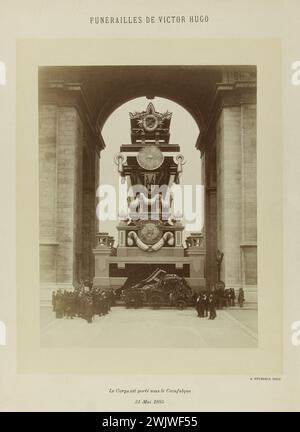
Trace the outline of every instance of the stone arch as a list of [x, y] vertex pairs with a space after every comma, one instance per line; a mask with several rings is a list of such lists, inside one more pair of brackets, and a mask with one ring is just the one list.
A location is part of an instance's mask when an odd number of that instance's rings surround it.
[[118, 98], [114, 101], [110, 102], [109, 106], [105, 107], [105, 110], [100, 112], [97, 118], [97, 128], [101, 134], [105, 125], [109, 118], [113, 115], [116, 110], [129, 102], [139, 98], [143, 98], [149, 99], [155, 106], [155, 98], [160, 98], [165, 99], [177, 104], [191, 116], [196, 125], [198, 129], [198, 136], [195, 145], [198, 142], [201, 131], [205, 130], [205, 122], [201, 113], [197, 114], [193, 111], [191, 109], [187, 104], [183, 105], [183, 103], [174, 97], [170, 97], [164, 96], [161, 92], [155, 94], [151, 99], [144, 94], [139, 92], [137, 96], [132, 95], [123, 99]]
[[[41, 196], [48, 196], [52, 193], [54, 204], [48, 212], [48, 198], [40, 212], [40, 258], [42, 279], [45, 284], [72, 284], [74, 253], [74, 222], [76, 218], [78, 184], [76, 167], [80, 158], [84, 131], [86, 144], [91, 160], [91, 195], [95, 195], [100, 152], [105, 145], [101, 133], [105, 121], [116, 108], [125, 102], [140, 96], [151, 98], [158, 96], [172, 100], [190, 112], [198, 125], [200, 131], [196, 146], [201, 151], [206, 198], [206, 220], [215, 214], [215, 221], [210, 226], [211, 233], [207, 236], [206, 253], [210, 258], [206, 265], [208, 283], [214, 283], [216, 276], [215, 252], [219, 248], [224, 254], [220, 276], [228, 286], [237, 289], [242, 286], [255, 296], [256, 290], [256, 258], [257, 254], [256, 223], [256, 66], [85, 66], [71, 67], [42, 67], [39, 72], [40, 136], [40, 161], [45, 182], [41, 184]], [[96, 223], [91, 217], [91, 224], [95, 235]], [[95, 198], [91, 199], [91, 206], [95, 205]], [[52, 172], [51, 184], [47, 180]]]
[[106, 105], [102, 106], [97, 117], [96, 129], [101, 132], [106, 122], [111, 115], [120, 107], [130, 101], [141, 97], [145, 97], [148, 99], [154, 99], [155, 104], [155, 98], [162, 98], [167, 99], [179, 105], [189, 113], [193, 118], [199, 129], [199, 134], [206, 129], [205, 121], [201, 112], [197, 107], [192, 107], [188, 102], [164, 92], [163, 91], [151, 92], [152, 96], [151, 97], [147, 96], [147, 92], [141, 90], [137, 91], [134, 89], [130, 94], [119, 97], [109, 101]]

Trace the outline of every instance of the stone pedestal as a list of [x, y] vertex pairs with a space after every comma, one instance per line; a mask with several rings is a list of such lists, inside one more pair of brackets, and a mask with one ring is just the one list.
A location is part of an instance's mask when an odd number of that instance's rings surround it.
[[185, 254], [189, 258], [190, 266], [190, 276], [188, 279], [189, 284], [193, 290], [193, 291], [198, 292], [206, 288], [205, 267], [205, 259], [206, 253], [204, 245], [204, 239], [202, 233], [191, 233], [191, 235], [187, 237], [186, 241], [187, 247]]
[[110, 287], [109, 272], [109, 258], [111, 254], [111, 248], [104, 245], [98, 245], [98, 247], [93, 250], [95, 261], [95, 275], [93, 281], [94, 286], [104, 288]]
[[94, 258], [95, 262], [95, 275], [93, 281], [94, 286], [99, 287], [103, 289], [111, 287], [110, 286], [109, 269], [109, 259], [112, 254], [112, 249], [114, 242], [114, 238], [107, 233], [101, 232], [96, 235], [97, 239], [97, 247], [93, 251]]

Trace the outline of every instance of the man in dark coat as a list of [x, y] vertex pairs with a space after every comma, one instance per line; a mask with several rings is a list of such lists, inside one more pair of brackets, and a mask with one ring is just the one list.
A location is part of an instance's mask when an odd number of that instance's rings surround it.
[[96, 303], [95, 308], [96, 312], [100, 317], [102, 314], [102, 302], [101, 295], [101, 291], [98, 287], [96, 294]]
[[198, 298], [197, 296], [196, 304], [196, 308], [198, 315], [198, 317], [204, 317], [204, 313], [206, 306], [206, 296], [204, 293], [200, 292]]
[[56, 295], [55, 310], [56, 314], [56, 318], [63, 318], [64, 308], [64, 300], [63, 295], [61, 291], [62, 290], [58, 290], [57, 294]]
[[214, 298], [213, 294], [210, 294], [208, 300], [209, 317], [208, 319], [212, 320], [216, 318], [216, 310], [215, 305]]
[[75, 314], [75, 294], [74, 292], [70, 292], [69, 294], [68, 303], [68, 316], [72, 319], [74, 318]]
[[204, 316], [204, 312], [202, 316], [201, 301], [202, 295], [200, 292], [196, 299], [196, 306], [195, 306], [197, 313], [198, 317]]
[[101, 301], [102, 309], [101, 311], [103, 315], [106, 315], [109, 311], [107, 295], [105, 291], [102, 291], [101, 294]]
[[221, 288], [216, 288], [214, 292], [214, 296], [215, 306], [217, 309], [222, 309], [223, 307], [223, 301], [224, 303], [223, 296], [223, 292]]
[[85, 319], [86, 319], [88, 323], [92, 323], [93, 315], [93, 299], [91, 295], [87, 295], [86, 297], [85, 306]]
[[68, 293], [66, 289], [65, 289], [63, 293], [63, 316], [67, 316], [67, 311], [68, 297]]
[[86, 297], [84, 292], [81, 292], [78, 299], [79, 303], [79, 316], [83, 318], [85, 317], [85, 303]]
[[64, 306], [65, 304], [64, 313], [67, 318], [71, 317], [70, 316], [70, 294], [72, 293], [64, 291]]
[[231, 302], [230, 298], [231, 294], [229, 289], [227, 287], [224, 291], [224, 307], [226, 307], [230, 306], [230, 300]]
[[244, 296], [244, 292], [243, 288], [240, 288], [239, 290], [238, 299], [238, 303], [240, 307], [244, 307], [243, 306], [245, 300]]
[[236, 297], [234, 288], [231, 288], [230, 291], [230, 304], [231, 306], [235, 306], [235, 299]]
[[208, 315], [208, 302], [209, 296], [207, 292], [207, 291], [203, 293], [202, 302], [203, 300], [204, 316], [207, 317]]
[[91, 291], [91, 293], [93, 301], [93, 315], [97, 315], [98, 313], [98, 297], [97, 290], [94, 286]]
[[53, 291], [52, 294], [52, 304], [53, 312], [55, 312], [56, 295], [55, 291]]
[[74, 316], [79, 316], [80, 314], [80, 289], [76, 288], [74, 292], [73, 298]]
[[111, 306], [114, 306], [115, 305], [116, 295], [115, 291], [112, 289], [110, 289], [110, 300]]

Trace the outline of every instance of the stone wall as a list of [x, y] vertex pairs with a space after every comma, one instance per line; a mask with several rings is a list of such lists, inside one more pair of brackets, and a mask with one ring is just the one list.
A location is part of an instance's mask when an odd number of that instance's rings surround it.
[[73, 233], [75, 241], [75, 263], [74, 267], [73, 276], [74, 281], [79, 281], [82, 277], [82, 232], [83, 210], [83, 197], [82, 193], [83, 185], [83, 154], [84, 150], [83, 133], [82, 129], [78, 131], [78, 139], [80, 142], [76, 149], [76, 165], [75, 188], [75, 195], [76, 199], [75, 206], [74, 232]]
[[93, 227], [93, 213], [95, 212], [95, 208], [92, 204], [93, 195], [94, 191], [92, 187], [93, 178], [92, 177], [92, 173], [93, 161], [91, 160], [87, 150], [85, 149], [83, 157], [83, 172], [82, 195], [82, 275], [83, 279], [90, 279], [91, 273], [90, 266], [91, 268], [91, 251], [93, 246], [91, 242], [91, 230]]
[[56, 256], [57, 252], [56, 225], [56, 211], [57, 193], [56, 189], [57, 177], [57, 171], [56, 167], [57, 159], [57, 136], [56, 132], [57, 120], [57, 107], [54, 105], [43, 105], [40, 110], [39, 115], [39, 195], [39, 224], [40, 246], [40, 273], [42, 282], [51, 282], [56, 280]]
[[74, 211], [76, 191], [76, 157], [78, 142], [78, 123], [80, 121], [75, 107], [60, 107], [59, 112], [57, 133], [58, 135], [58, 147], [57, 152], [58, 156], [57, 167], [58, 178], [57, 187], [58, 191], [57, 204], [57, 239], [58, 243], [57, 276], [57, 283], [68, 283], [72, 284], [74, 279], [74, 270], [73, 266], [75, 245], [74, 240], [74, 227], [75, 211]]
[[[224, 253], [221, 269], [220, 279], [224, 281], [227, 287], [237, 289], [241, 287], [245, 289], [247, 301], [257, 302], [257, 209], [256, 170], [257, 166], [256, 137], [256, 114], [255, 91], [250, 90], [227, 92], [218, 100], [219, 104], [212, 113], [213, 122], [207, 135], [208, 139], [202, 156], [205, 173], [206, 198], [205, 206], [206, 266], [207, 286], [215, 284], [217, 274], [216, 253], [218, 249]], [[216, 148], [216, 158], [213, 154]]]
[[224, 108], [221, 115], [218, 126], [221, 131], [218, 137], [217, 146], [217, 196], [218, 218], [218, 249], [224, 253], [224, 257], [221, 268], [221, 278], [225, 283], [227, 287], [235, 287], [237, 288], [241, 286], [241, 263], [240, 250], [241, 228], [241, 108], [233, 106]]
[[92, 278], [94, 265], [92, 259], [92, 250], [95, 241], [96, 225], [95, 219], [96, 177], [95, 169], [98, 169], [97, 156], [94, 150], [85, 137], [84, 126], [75, 106], [60, 106], [53, 104], [42, 104], [40, 108], [39, 127], [39, 165], [40, 187], [40, 280], [44, 289], [71, 288], [82, 278]]
[[241, 245], [242, 273], [243, 285], [250, 289], [257, 284], [257, 164], [256, 141], [256, 104], [245, 104], [241, 106], [242, 134], [241, 146], [242, 150], [242, 234]]
[[209, 149], [202, 159], [205, 160], [205, 164], [203, 164], [202, 168], [205, 173], [205, 178], [204, 182], [205, 186], [205, 233], [206, 255], [205, 275], [207, 282], [207, 286], [210, 287], [215, 284], [217, 277], [216, 252], [217, 248], [217, 208], [216, 185], [216, 155], [215, 142], [213, 142]]

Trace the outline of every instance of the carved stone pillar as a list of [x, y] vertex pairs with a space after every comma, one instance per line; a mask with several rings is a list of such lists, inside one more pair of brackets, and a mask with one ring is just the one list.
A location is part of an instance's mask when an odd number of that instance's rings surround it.
[[[89, 110], [82, 96], [82, 88], [74, 84], [70, 86], [66, 83], [40, 82], [39, 107], [40, 123], [39, 138], [40, 180], [40, 275], [42, 291], [41, 296], [42, 302], [51, 300], [51, 290], [59, 288], [72, 289], [81, 277], [91, 278], [94, 273], [94, 264], [92, 250], [95, 244], [96, 224], [96, 189], [98, 181], [98, 156], [101, 146], [101, 139], [97, 143], [97, 136], [92, 127]], [[83, 161], [83, 150], [85, 146], [90, 162]]]
[[217, 85], [216, 97], [210, 114], [209, 125], [208, 129], [203, 133], [198, 145], [201, 151], [205, 170], [206, 199], [205, 204], [205, 223], [207, 275], [208, 285], [213, 284], [217, 278], [216, 253], [218, 249], [224, 254], [220, 277], [225, 283], [226, 287], [237, 289], [241, 287], [245, 288], [246, 301], [256, 301], [256, 262], [257, 258], [256, 241], [256, 105], [256, 89], [255, 72], [248, 76], [226, 69], [223, 82]]

